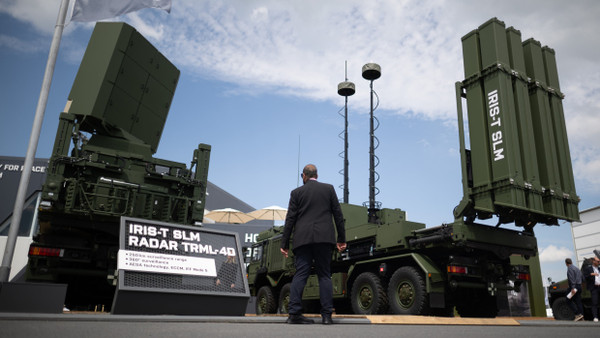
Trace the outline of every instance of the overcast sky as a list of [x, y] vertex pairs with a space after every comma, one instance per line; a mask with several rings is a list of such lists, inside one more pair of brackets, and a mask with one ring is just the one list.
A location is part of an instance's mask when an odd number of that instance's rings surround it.
[[[375, 114], [382, 125], [375, 133], [381, 143], [376, 153], [381, 162], [376, 171], [382, 176], [377, 186], [382, 192], [376, 197], [385, 207], [406, 209], [409, 219], [433, 226], [452, 221], [452, 210], [462, 197], [454, 83], [464, 79], [460, 38], [494, 16], [521, 31], [523, 40], [533, 37], [556, 51], [565, 115], [581, 210], [600, 205], [600, 41], [600, 1], [581, 1], [360, 1], [356, 0], [252, 1], [247, 0], [213, 1], [173, 0], [171, 14], [150, 8], [114, 19], [132, 24], [181, 70], [180, 80], [156, 157], [188, 163], [198, 142], [212, 144], [209, 180], [258, 209], [274, 204], [286, 207], [290, 190], [297, 186], [299, 169], [310, 161], [318, 166], [321, 180], [340, 186], [342, 161], [338, 155], [344, 143], [337, 136], [343, 129], [343, 118], [337, 114], [345, 101], [337, 93], [337, 84], [344, 80], [344, 61], [348, 63], [348, 79], [356, 84], [356, 95], [349, 98], [350, 141], [350, 203], [360, 204], [368, 199], [368, 144], [369, 82], [361, 78], [361, 67], [370, 61], [381, 65], [382, 77], [373, 83], [380, 100]], [[0, 0], [0, 115], [0, 154], [24, 157], [60, 0]], [[94, 24], [73, 22], [65, 28], [37, 155], [49, 158], [58, 120]], [[564, 257], [574, 257], [570, 225], [565, 223], [558, 227], [536, 227], [544, 277], [564, 278]]]

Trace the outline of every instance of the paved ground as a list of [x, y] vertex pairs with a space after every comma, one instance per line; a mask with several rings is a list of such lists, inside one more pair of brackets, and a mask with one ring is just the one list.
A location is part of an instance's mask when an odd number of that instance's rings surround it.
[[396, 316], [392, 315], [372, 316], [334, 316], [334, 325], [328, 326], [319, 324], [309, 325], [293, 325], [285, 324], [286, 316], [252, 316], [234, 317], [200, 316], [154, 316], [77, 313], [52, 314], [0, 313], [0, 337], [78, 337], [237, 337], [350, 337], [427, 336], [448, 338], [483, 337], [575, 337], [596, 336], [600, 327], [600, 323], [559, 321], [545, 318], [511, 318], [503, 317], [491, 319], [426, 317], [422, 316]]

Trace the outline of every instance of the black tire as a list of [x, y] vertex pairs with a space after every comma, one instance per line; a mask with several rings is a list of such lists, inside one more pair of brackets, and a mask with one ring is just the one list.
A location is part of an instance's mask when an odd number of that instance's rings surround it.
[[574, 320], [575, 316], [572, 310], [568, 304], [569, 300], [565, 297], [559, 297], [553, 302], [552, 307], [553, 315], [556, 320], [570, 320], [570, 321]]
[[352, 286], [351, 295], [351, 299], [352, 309], [355, 314], [381, 314], [387, 312], [387, 298], [380, 279], [377, 275], [369, 272], [364, 272], [357, 277]]
[[464, 292], [460, 294], [457, 300], [456, 307], [458, 314], [462, 317], [487, 318], [494, 318], [498, 315], [497, 296], [492, 296], [488, 294], [487, 290], [468, 290], [471, 292]]
[[279, 296], [279, 300], [278, 313], [283, 314], [288, 314], [289, 312], [289, 307], [288, 309], [290, 295], [291, 283], [286, 283], [281, 289]]
[[389, 282], [388, 289], [388, 300], [391, 312], [395, 314], [414, 315], [422, 315], [429, 314], [429, 301], [424, 278], [415, 268], [408, 266], [404, 266], [395, 271]]
[[271, 286], [263, 286], [258, 290], [256, 298], [256, 315], [264, 314], [275, 313], [276, 309], [276, 305], [275, 300]]

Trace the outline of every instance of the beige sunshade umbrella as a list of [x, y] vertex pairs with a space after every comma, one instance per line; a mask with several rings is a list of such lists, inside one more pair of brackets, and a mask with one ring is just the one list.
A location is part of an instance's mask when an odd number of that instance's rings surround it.
[[262, 220], [285, 220], [287, 212], [287, 209], [275, 205], [271, 206], [261, 209], [259, 209], [247, 214], [257, 219]]
[[217, 209], [209, 212], [203, 217], [209, 218], [213, 220], [218, 223], [224, 223], [237, 224], [246, 223], [255, 219], [255, 218], [247, 214], [235, 209], [229, 208], [225, 208], [223, 209]]

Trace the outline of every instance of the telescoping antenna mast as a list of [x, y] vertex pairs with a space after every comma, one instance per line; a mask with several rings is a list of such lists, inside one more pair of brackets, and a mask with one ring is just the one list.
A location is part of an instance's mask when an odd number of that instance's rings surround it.
[[[380, 209], [382, 203], [375, 200], [375, 196], [379, 193], [379, 189], [374, 184], [379, 180], [379, 176], [375, 169], [379, 163], [379, 159], [375, 154], [375, 150], [379, 145], [379, 140], [375, 137], [374, 132], [379, 126], [379, 121], [374, 115], [374, 111], [379, 104], [379, 99], [373, 88], [373, 81], [377, 79], [381, 76], [381, 68], [378, 64], [372, 63], [367, 63], [362, 68], [362, 77], [365, 79], [370, 81], [370, 138], [369, 161], [369, 190], [368, 213], [368, 223], [379, 223], [379, 219], [376, 212]], [[377, 96], [377, 103], [374, 108], [374, 95]]]
[[[348, 96], [352, 96], [355, 92], [355, 87], [354, 83], [348, 81], [347, 74], [347, 60], [345, 63], [345, 81], [338, 84], [338, 94], [345, 97], [345, 106], [337, 112], [344, 118], [345, 124], [345, 130], [338, 135], [344, 140], [344, 150], [339, 154], [344, 160], [344, 164], [343, 168], [340, 172], [344, 177], [343, 185], [339, 187], [343, 189], [343, 203], [349, 203], [349, 179], [348, 168], [349, 164], [348, 155]], [[342, 109], [344, 112], [342, 115]]]

